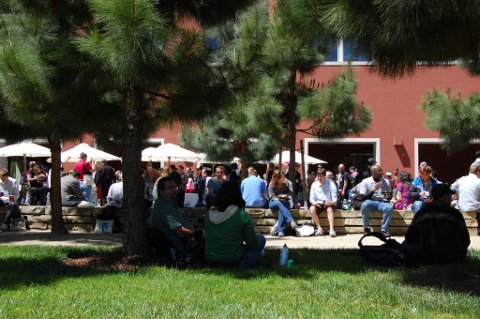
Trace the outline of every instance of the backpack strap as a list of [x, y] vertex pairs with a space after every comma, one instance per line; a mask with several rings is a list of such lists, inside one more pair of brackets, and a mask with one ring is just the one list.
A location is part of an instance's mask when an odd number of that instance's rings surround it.
[[361, 242], [367, 237], [374, 237], [379, 239], [385, 243], [387, 242], [387, 240], [384, 235], [380, 232], [372, 232], [367, 234], [366, 234], [361, 237], [358, 243], [358, 245], [360, 248], [364, 247], [363, 243]]

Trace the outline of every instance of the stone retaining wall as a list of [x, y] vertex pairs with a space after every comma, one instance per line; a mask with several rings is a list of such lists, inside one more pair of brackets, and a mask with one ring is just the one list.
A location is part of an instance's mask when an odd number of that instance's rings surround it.
[[[82, 208], [72, 207], [63, 207], [63, 214], [65, 223], [68, 230], [90, 232], [94, 231], [97, 216], [102, 213], [103, 207]], [[335, 229], [338, 234], [353, 233], [363, 233], [362, 217], [359, 211], [335, 210]], [[21, 206], [22, 213], [29, 217], [28, 218], [31, 229], [44, 230], [51, 229], [51, 208], [48, 206]], [[258, 232], [264, 233], [268, 233], [276, 221], [277, 213], [268, 209], [247, 209], [252, 218]], [[414, 214], [410, 211], [394, 211], [392, 217], [389, 232], [396, 235], [403, 235], [406, 231], [411, 222]], [[476, 234], [477, 221], [475, 212], [462, 212], [469, 230], [471, 234]], [[302, 223], [310, 222], [310, 214], [308, 210], [302, 210], [292, 209], [291, 212], [297, 222]], [[196, 221], [205, 214], [205, 208], [185, 208], [191, 220]], [[382, 214], [378, 212], [372, 212], [370, 222], [374, 230], [379, 230], [382, 218]], [[116, 230], [120, 230], [123, 223], [123, 215], [121, 209], [118, 209], [115, 215], [115, 224], [119, 226]], [[328, 221], [325, 213], [320, 214], [320, 220], [322, 227], [328, 227]], [[0, 220], [4, 219], [4, 210], [0, 210]]]

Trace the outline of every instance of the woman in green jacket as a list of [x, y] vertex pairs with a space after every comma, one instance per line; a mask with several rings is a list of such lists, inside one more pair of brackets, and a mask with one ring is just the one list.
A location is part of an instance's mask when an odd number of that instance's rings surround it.
[[253, 267], [257, 258], [259, 257], [265, 245], [265, 236], [256, 233], [249, 214], [244, 210], [245, 204], [238, 183], [227, 181], [221, 187], [215, 198], [215, 204], [205, 216], [205, 256], [207, 260], [225, 266], [229, 266], [241, 269], [245, 269]]

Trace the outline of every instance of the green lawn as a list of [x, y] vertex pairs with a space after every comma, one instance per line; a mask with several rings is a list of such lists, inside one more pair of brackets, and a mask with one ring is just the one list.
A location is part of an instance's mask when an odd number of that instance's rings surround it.
[[[106, 248], [25, 247], [1, 246], [0, 251], [0, 318], [222, 318], [480, 318], [480, 251], [472, 251], [473, 258], [463, 265], [433, 266], [410, 269], [386, 269], [371, 267], [355, 251], [345, 250], [316, 251], [312, 250], [291, 250], [291, 258], [295, 259], [296, 267], [290, 270], [277, 267], [242, 272], [213, 269], [196, 269], [182, 270], [160, 266], [143, 266], [133, 271], [97, 270], [67, 266], [61, 261], [67, 257], [87, 255], [110, 251]], [[266, 260], [276, 265], [279, 250], [267, 251]]]

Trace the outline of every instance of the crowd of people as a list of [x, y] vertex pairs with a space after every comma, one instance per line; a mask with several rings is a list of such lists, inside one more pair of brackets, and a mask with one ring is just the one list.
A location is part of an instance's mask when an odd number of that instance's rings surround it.
[[[438, 180], [433, 169], [425, 162], [420, 163], [419, 176], [412, 179], [410, 174], [396, 169], [385, 172], [374, 158], [369, 158], [365, 168], [359, 172], [353, 165], [347, 170], [344, 164], [338, 164], [337, 176], [321, 166], [307, 172], [304, 183], [297, 163], [293, 182], [289, 178], [289, 162], [280, 167], [268, 163], [265, 174], [260, 176], [254, 167], [248, 167], [248, 177], [240, 178], [241, 164], [234, 163], [230, 166], [203, 167], [197, 170], [180, 165], [157, 169], [151, 163], [147, 163], [144, 173], [145, 189], [145, 208], [152, 208], [152, 225], [154, 230], [149, 232], [149, 238], [163, 238], [167, 246], [156, 247], [163, 251], [174, 248], [176, 256], [181, 257], [187, 253], [186, 239], [193, 236], [201, 239], [198, 245], [205, 248], [205, 258], [214, 263], [233, 265], [240, 268], [250, 268], [265, 246], [265, 237], [256, 234], [249, 215], [245, 212], [245, 208], [269, 208], [276, 212], [277, 220], [269, 233], [274, 236], [284, 237], [287, 229], [295, 229], [298, 225], [291, 212], [292, 208], [303, 206], [310, 211], [315, 236], [327, 234], [331, 237], [336, 237], [334, 214], [336, 208], [348, 209], [354, 201], [358, 202], [365, 233], [371, 233], [370, 214], [374, 211], [382, 212], [381, 232], [387, 237], [393, 210], [411, 210], [415, 215], [407, 237], [408, 246], [418, 248], [418, 232], [424, 232], [429, 227], [422, 221], [432, 216], [431, 212], [440, 212], [458, 221], [460, 216], [458, 210], [475, 211], [480, 212], [480, 159], [470, 165], [469, 174], [459, 179], [450, 188]], [[97, 204], [110, 208], [121, 207], [123, 198], [122, 171], [115, 171], [105, 160], [94, 165], [87, 161], [87, 154], [82, 153], [72, 171], [62, 175], [61, 182], [62, 206], [89, 206]], [[28, 186], [24, 203], [32, 205], [44, 205], [48, 202], [49, 176], [37, 163], [31, 162], [25, 175]], [[7, 206], [7, 215], [1, 229], [8, 229], [12, 218], [19, 210], [21, 186], [9, 174], [8, 170], [0, 169], [0, 188], [1, 204]], [[195, 236], [195, 227], [181, 210], [185, 201], [185, 193], [198, 193], [197, 207], [206, 207], [208, 212], [202, 222], [205, 233]], [[326, 214], [329, 226], [328, 233], [321, 228], [320, 217], [322, 213]], [[467, 241], [465, 236], [466, 226], [459, 225], [458, 232], [463, 246]], [[453, 203], [445, 199], [452, 194], [456, 197]], [[96, 198], [92, 198], [92, 189], [96, 190]], [[303, 202], [303, 192], [308, 200]]]

